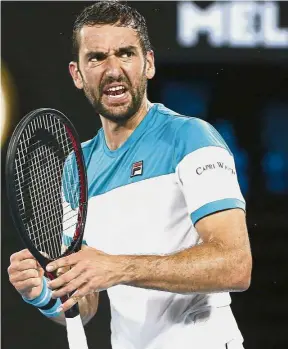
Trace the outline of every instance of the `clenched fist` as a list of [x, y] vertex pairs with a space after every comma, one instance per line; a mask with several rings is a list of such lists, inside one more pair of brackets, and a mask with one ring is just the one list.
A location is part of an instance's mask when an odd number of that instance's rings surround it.
[[41, 293], [43, 285], [43, 278], [44, 272], [42, 268], [27, 248], [11, 255], [10, 260], [10, 265], [8, 268], [9, 279], [11, 283], [20, 294], [24, 297], [30, 300], [38, 297]]

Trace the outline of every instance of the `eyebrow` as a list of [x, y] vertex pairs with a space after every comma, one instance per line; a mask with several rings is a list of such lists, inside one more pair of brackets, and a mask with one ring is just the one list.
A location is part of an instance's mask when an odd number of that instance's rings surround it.
[[[108, 56], [108, 53], [101, 50], [96, 50], [98, 49], [91, 51], [87, 52], [85, 56], [89, 59], [90, 58], [96, 55], [100, 56], [104, 57], [103, 58]], [[133, 45], [128, 45], [130, 46], [121, 47], [116, 50], [115, 51], [116, 55], [119, 54], [129, 51], [137, 52], [137, 47]]]

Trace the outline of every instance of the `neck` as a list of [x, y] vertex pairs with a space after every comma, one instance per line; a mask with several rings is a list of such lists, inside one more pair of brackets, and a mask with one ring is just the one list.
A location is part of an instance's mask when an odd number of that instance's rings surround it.
[[151, 105], [147, 98], [144, 98], [142, 104], [137, 113], [130, 118], [125, 124], [119, 124], [107, 119], [101, 115], [100, 116], [104, 132], [106, 143], [110, 150], [115, 150], [119, 148], [128, 138], [133, 132], [145, 117], [149, 110]]

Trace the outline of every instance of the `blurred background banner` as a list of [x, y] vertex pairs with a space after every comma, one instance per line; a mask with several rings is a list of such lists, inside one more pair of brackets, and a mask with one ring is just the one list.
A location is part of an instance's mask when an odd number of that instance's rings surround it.
[[215, 2], [209, 1], [157, 2], [144, 2], [139, 7], [150, 23], [156, 28], [159, 23], [159, 15], [164, 16], [166, 25], [160, 26], [156, 30], [151, 32], [152, 41], [157, 48], [159, 61], [164, 62], [173, 62], [177, 63], [184, 62], [231, 62], [271, 61], [279, 63], [285, 59], [285, 52], [288, 48], [288, 10], [286, 2], [236, 1], [219, 1]]
[[[220, 132], [234, 154], [240, 186], [247, 202], [247, 219], [253, 255], [254, 265], [251, 288], [243, 293], [232, 293], [232, 308], [245, 339], [245, 349], [283, 349], [288, 347], [287, 325], [288, 259], [288, 93], [288, 1], [226, 1], [218, 2], [130, 1], [130, 5], [136, 7], [146, 18], [156, 61], [156, 76], [149, 84], [148, 93], [150, 101], [163, 103], [168, 107], [184, 115], [195, 116], [208, 121]], [[86, 100], [82, 92], [75, 88], [68, 71], [68, 65], [71, 58], [71, 42], [72, 26], [77, 14], [87, 5], [93, 3], [84, 1], [18, 2], [2, 1], [1, 6], [1, 120], [2, 206], [2, 348], [7, 349], [18, 349], [24, 347], [50, 349], [49, 333], [44, 328], [57, 334], [55, 349], [66, 348], [65, 331], [59, 326], [42, 317], [36, 310], [24, 303], [9, 282], [6, 271], [11, 253], [23, 248], [15, 232], [7, 207], [4, 168], [8, 141], [16, 125], [25, 114], [37, 108], [46, 107], [58, 109], [67, 115], [75, 125], [83, 142], [92, 138], [101, 126], [99, 118]], [[101, 291], [99, 313], [86, 327], [90, 348], [110, 349], [109, 327], [110, 311], [106, 293]]]

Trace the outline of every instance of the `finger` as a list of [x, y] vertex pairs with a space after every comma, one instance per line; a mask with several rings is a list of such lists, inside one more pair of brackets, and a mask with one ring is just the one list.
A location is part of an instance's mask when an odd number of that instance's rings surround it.
[[17, 290], [18, 292], [22, 292], [28, 289], [32, 289], [33, 287], [37, 287], [41, 285], [42, 281], [40, 278], [31, 278], [24, 281], [20, 281], [15, 283], [14, 286]]
[[38, 278], [40, 277], [39, 272], [35, 269], [28, 269], [26, 270], [12, 274], [10, 275], [9, 279], [11, 283], [19, 282], [20, 281], [24, 281], [28, 279], [34, 278]]
[[34, 257], [28, 249], [24, 249], [24, 250], [19, 251], [15, 253], [10, 256], [10, 263], [14, 262], [15, 261], [20, 261], [26, 259], [35, 259]]
[[30, 269], [36, 269], [34, 270], [40, 269], [37, 267], [37, 263], [35, 260], [31, 259], [27, 259], [25, 260], [17, 261], [13, 261], [11, 265], [8, 267], [7, 271], [9, 275], [16, 273], [20, 271], [24, 271]]
[[12, 268], [18, 271], [24, 271], [28, 269], [33, 269], [37, 270], [39, 268], [37, 264], [36, 260], [32, 259], [25, 259], [27, 260], [23, 260], [17, 263], [16, 261], [15, 264], [11, 265]]
[[49, 272], [51, 272], [57, 269], [64, 267], [72, 266], [72, 265], [76, 264], [79, 258], [78, 253], [74, 253], [72, 254], [64, 257], [54, 261], [50, 263], [46, 266], [46, 270]]
[[63, 287], [52, 292], [52, 298], [59, 298], [64, 296], [65, 295], [70, 294], [76, 290], [77, 289], [81, 288], [88, 280], [88, 276], [84, 274], [85, 275], [81, 274], [78, 278], [75, 278]]
[[61, 276], [62, 275], [70, 270], [70, 267], [61, 267], [63, 268], [59, 268], [56, 272], [57, 277]]
[[71, 307], [77, 303], [79, 303], [83, 297], [91, 293], [93, 293], [93, 291], [91, 291], [89, 286], [88, 284], [84, 284], [83, 286], [76, 291], [74, 293], [67, 301], [62, 304], [59, 310], [63, 310], [65, 312], [71, 308]]
[[74, 267], [65, 273], [64, 273], [55, 279], [48, 282], [48, 287], [53, 290], [53, 289], [57, 289], [61, 287], [62, 287], [70, 282], [74, 279], [80, 276], [83, 271], [81, 267], [74, 266]]

